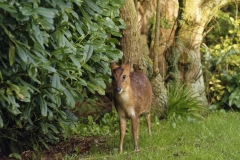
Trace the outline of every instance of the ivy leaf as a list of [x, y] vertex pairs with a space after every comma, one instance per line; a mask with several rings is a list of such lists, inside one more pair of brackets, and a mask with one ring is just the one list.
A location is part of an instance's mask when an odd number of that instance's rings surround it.
[[3, 82], [3, 78], [1, 70], [0, 73], [0, 82]]
[[87, 22], [91, 22], [91, 18], [90, 17], [83, 8], [80, 7], [79, 9], [83, 15], [83, 16], [86, 20]]
[[60, 47], [65, 47], [65, 43], [64, 38], [65, 38], [63, 33], [62, 33], [60, 29], [57, 29], [55, 33], [54, 31], [53, 38], [53, 39], [57, 42]]
[[49, 108], [48, 110], [48, 118], [50, 121], [53, 120], [53, 113]]
[[98, 87], [97, 85], [96, 90], [100, 95], [105, 95], [105, 90], [99, 86]]
[[15, 54], [15, 46], [11, 43], [9, 43], [9, 47], [10, 45], [9, 50], [9, 62], [10, 66], [12, 66], [14, 62]]
[[73, 97], [70, 92], [66, 89], [65, 88], [64, 93], [66, 97], [66, 101], [70, 108], [73, 109], [75, 106], [75, 101]]
[[106, 85], [103, 80], [102, 78], [96, 78], [91, 81], [92, 82], [96, 85], [101, 87], [102, 89], [106, 89]]
[[46, 18], [39, 18], [37, 19], [39, 23], [39, 25], [40, 25], [46, 30], [54, 30], [55, 28], [53, 24], [54, 20], [53, 22], [53, 19], [48, 18], [44, 17]]
[[121, 43], [115, 38], [111, 38], [107, 40], [107, 42], [111, 42], [119, 45]]
[[37, 67], [35, 67], [32, 65], [31, 64], [28, 70], [28, 74], [30, 78], [31, 77], [36, 78], [38, 74], [38, 70]]
[[88, 82], [87, 85], [88, 90], [93, 93], [95, 93], [96, 90], [100, 95], [105, 95], [105, 90], [101, 87], [97, 85], [90, 82]]
[[77, 79], [79, 80], [78, 83], [79, 84], [83, 86], [87, 86], [87, 84], [85, 80], [81, 78]]
[[30, 113], [32, 109], [31, 107], [32, 107], [30, 103], [29, 102], [26, 106], [25, 104], [22, 114], [24, 119], [26, 120], [30, 117]]
[[95, 13], [88, 5], [84, 4], [82, 6], [84, 9], [88, 14], [93, 16]]
[[77, 30], [80, 35], [83, 35], [84, 33], [80, 25], [81, 24], [77, 22], [76, 21], [75, 26]]
[[42, 95], [38, 95], [40, 96], [38, 98], [41, 111], [42, 116], [46, 117], [47, 115], [47, 108], [48, 110], [47, 104], [45, 100]]
[[62, 74], [62, 76], [65, 76], [71, 79], [76, 80], [78, 79], [74, 76], [70, 74], [64, 70], [65, 71], [59, 71], [60, 74]]
[[57, 110], [59, 111], [57, 112], [63, 119], [67, 119], [67, 116], [65, 112], [61, 110]]
[[49, 128], [56, 134], [60, 133], [55, 126], [51, 124], [46, 124], [48, 125], [48, 129]]
[[12, 153], [8, 156], [11, 158], [18, 159], [18, 160], [22, 160], [22, 158], [20, 154], [18, 153]]
[[39, 7], [35, 9], [34, 8], [34, 12], [39, 14], [40, 15], [45, 16], [43, 17], [53, 18], [57, 15], [58, 11], [56, 9], [50, 8], [52, 9], [48, 8]]
[[11, 104], [11, 105], [7, 107], [8, 111], [12, 113], [12, 114], [16, 116], [16, 115], [21, 114], [21, 113], [18, 108], [20, 106], [16, 103], [15, 103]]
[[2, 8], [2, 9], [7, 11], [11, 13], [17, 13], [17, 10], [11, 5], [1, 2], [0, 3], [0, 8]]
[[48, 133], [48, 127], [46, 123], [40, 123], [41, 128], [43, 133], [46, 134]]
[[77, 121], [78, 119], [79, 118], [75, 116], [70, 110], [66, 110], [65, 112], [67, 115], [68, 119], [70, 119], [74, 121]]
[[100, 60], [100, 55], [94, 54], [96, 55], [94, 55], [90, 58], [95, 62], [99, 62]]
[[39, 136], [39, 140], [38, 138], [39, 142], [41, 142], [47, 150], [48, 148], [49, 150], [49, 147], [44, 140], [40, 137]]
[[27, 56], [28, 58], [27, 51], [19, 45], [16, 45], [16, 48], [18, 55], [23, 62], [27, 63], [28, 61], [28, 59]]
[[92, 73], [94, 73], [96, 71], [86, 63], [83, 65], [82, 66], [83, 68], [88, 71]]
[[69, 55], [70, 58], [75, 66], [79, 69], [81, 68], [81, 66], [78, 59], [76, 59], [73, 55]]
[[115, 27], [115, 25], [113, 21], [111, 21], [113, 20], [108, 17], [106, 17], [105, 20], [106, 20], [104, 24], [109, 27], [112, 28], [118, 29]]
[[88, 61], [92, 55], [93, 53], [93, 46], [91, 45], [86, 45], [84, 48], [84, 55], [86, 55], [85, 61]]
[[3, 120], [1, 114], [0, 115], [0, 128], [3, 128]]
[[93, 84], [89, 82], [87, 82], [87, 86], [88, 90], [92, 93], [95, 94], [95, 92], [96, 86]]
[[71, 14], [77, 19], [79, 19], [79, 16], [78, 15], [75, 11], [71, 10]]
[[56, 69], [46, 64], [45, 65], [41, 65], [42, 68], [48, 70], [50, 72], [56, 72]]
[[20, 11], [21, 11], [22, 14], [26, 16], [31, 16], [33, 13], [32, 8], [29, 6], [23, 6]]
[[95, 11], [99, 13], [97, 14], [102, 14], [102, 10], [94, 3], [90, 0], [87, 0], [83, 2], [86, 2], [89, 7]]
[[28, 90], [28, 87], [24, 86], [19, 86], [19, 90], [20, 89], [17, 93], [15, 90], [18, 99], [23, 102], [30, 102], [31, 100], [31, 95]]
[[52, 77], [52, 86], [53, 88], [52, 92], [55, 93], [56, 93], [56, 89], [59, 90], [63, 89], [62, 88], [62, 85], [61, 84], [59, 75], [56, 73], [54, 73]]
[[[52, 52], [52, 55], [56, 56], [57, 58], [64, 55], [66, 53], [72, 53], [72, 49], [71, 48], [61, 47], [57, 49]], [[66, 60], [64, 58], [63, 57], [62, 61]]]
[[237, 101], [239, 98], [240, 88], [237, 87], [231, 94], [229, 97], [229, 105], [231, 106], [236, 103], [234, 102]]
[[[56, 100], [57, 99], [55, 95], [57, 93], [55, 92], [51, 91], [53, 92], [46, 91], [46, 95], [53, 103], [52, 104], [49, 102], [47, 102], [47, 105], [55, 109], [57, 109], [55, 107], [57, 106], [55, 104], [57, 103]], [[53, 93], [54, 93], [54, 94], [53, 95]], [[58, 95], [57, 94], [57, 96], [58, 96]]]

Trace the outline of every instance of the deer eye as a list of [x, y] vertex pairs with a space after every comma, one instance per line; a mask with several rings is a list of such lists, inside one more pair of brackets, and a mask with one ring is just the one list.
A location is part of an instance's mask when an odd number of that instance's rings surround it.
[[123, 79], [127, 78], [126, 77], [126, 75], [123, 75]]

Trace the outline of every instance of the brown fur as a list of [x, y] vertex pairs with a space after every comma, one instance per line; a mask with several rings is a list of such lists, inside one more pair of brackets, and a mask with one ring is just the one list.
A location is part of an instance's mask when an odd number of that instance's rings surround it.
[[151, 135], [150, 122], [150, 110], [152, 99], [152, 90], [151, 85], [147, 77], [143, 73], [139, 72], [130, 72], [130, 66], [129, 62], [125, 63], [118, 67], [115, 62], [111, 63], [112, 77], [113, 77], [112, 82], [114, 93], [114, 103], [117, 111], [119, 115], [120, 129], [120, 139], [119, 152], [122, 153], [123, 141], [126, 129], [126, 118], [130, 118], [132, 122], [132, 132], [134, 140], [134, 147], [135, 151], [138, 151], [138, 138], [140, 115], [144, 113], [148, 125], [148, 129], [149, 135]]

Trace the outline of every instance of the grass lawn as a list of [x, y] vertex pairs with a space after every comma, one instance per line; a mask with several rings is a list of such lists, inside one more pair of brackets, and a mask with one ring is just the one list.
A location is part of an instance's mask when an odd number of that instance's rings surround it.
[[[191, 160], [195, 159], [204, 160], [214, 159], [215, 160], [236, 159], [240, 159], [240, 113], [236, 112], [227, 112], [223, 111], [210, 114], [204, 118], [206, 119], [193, 122], [184, 121], [177, 124], [175, 129], [169, 121], [160, 121], [152, 119], [152, 137], [148, 136], [146, 123], [143, 121], [141, 122], [139, 146], [140, 150], [138, 153], [133, 152], [133, 141], [131, 132], [127, 133], [124, 140], [124, 148], [122, 154], [118, 154], [119, 135], [115, 137], [107, 137], [105, 141], [104, 145], [97, 146], [93, 145], [87, 155], [68, 155], [63, 159], [111, 159], [144, 160], [179, 159], [187, 159]], [[127, 128], [130, 128], [129, 124]]]

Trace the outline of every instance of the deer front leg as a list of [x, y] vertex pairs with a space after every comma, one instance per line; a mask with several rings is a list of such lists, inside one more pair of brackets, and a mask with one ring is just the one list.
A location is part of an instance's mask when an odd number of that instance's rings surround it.
[[120, 142], [119, 149], [119, 153], [122, 153], [123, 147], [123, 142], [126, 130], [126, 118], [120, 117], [120, 121], [119, 119], [120, 125], [119, 123], [120, 127]]
[[134, 140], [134, 149], [136, 152], [139, 151], [138, 146], [139, 132], [139, 124], [140, 120], [138, 116], [134, 116], [131, 118], [132, 122], [132, 132]]

